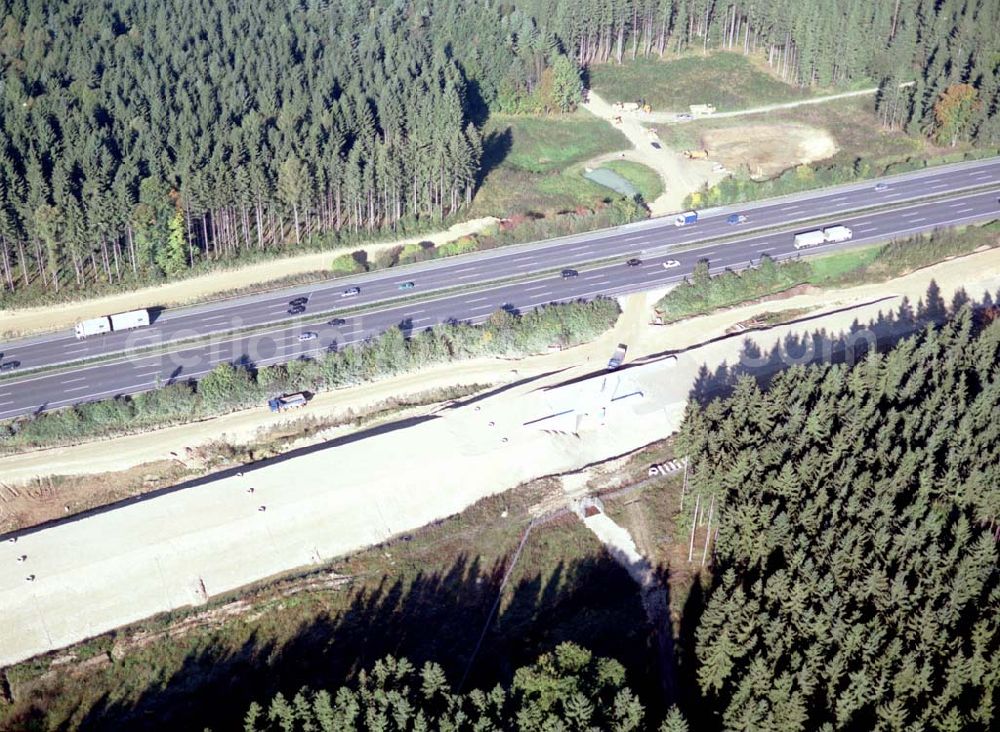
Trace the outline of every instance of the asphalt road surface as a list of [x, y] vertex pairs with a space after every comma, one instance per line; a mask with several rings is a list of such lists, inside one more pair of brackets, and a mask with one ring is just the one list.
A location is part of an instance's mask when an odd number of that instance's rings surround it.
[[[77, 340], [70, 331], [0, 344], [3, 361], [19, 360], [21, 369], [67, 363], [110, 354], [122, 354], [121, 358], [61, 373], [0, 380], [0, 419], [121, 394], [131, 394], [163, 384], [200, 377], [223, 361], [260, 366], [306, 357], [359, 342], [396, 324], [407, 330], [425, 328], [451, 319], [481, 321], [501, 305], [523, 310], [550, 302], [617, 294], [670, 284], [688, 275], [698, 259], [708, 258], [714, 268], [742, 269], [765, 253], [776, 259], [793, 253], [790, 232], [753, 233], [782, 224], [825, 217], [825, 224], [844, 224], [854, 229], [853, 245], [940, 227], [988, 219], [1000, 212], [996, 189], [969, 194], [955, 191], [1000, 183], [1000, 157], [982, 161], [920, 171], [886, 179], [887, 189], [877, 193], [872, 182], [808, 193], [739, 209], [749, 220], [735, 227], [725, 221], [731, 209], [704, 213], [694, 226], [674, 227], [672, 219], [646, 221], [606, 231], [342, 279], [313, 286], [229, 300], [162, 313], [151, 327]], [[289, 301], [297, 296], [307, 298], [305, 315], [330, 312], [331, 319], [347, 306], [387, 304], [382, 308], [357, 315], [344, 315], [344, 326], [304, 325], [288, 314]], [[125, 351], [215, 333], [211, 341], [153, 356], [124, 357]], [[606, 263], [582, 270], [577, 278], [562, 280], [558, 270], [602, 261]], [[895, 204], [903, 208], [846, 216], [847, 209]], [[669, 254], [674, 249], [721, 237], [742, 237], [735, 241], [715, 242]], [[440, 292], [426, 300], [392, 304], [392, 298]], [[490, 285], [490, 280], [519, 274], [528, 279], [505, 285]], [[906, 201], [929, 195], [949, 195], [949, 199], [906, 205]], [[660, 264], [668, 257], [682, 262], [680, 267], [665, 271]], [[233, 329], [257, 327], [253, 336], [232, 336]], [[623, 261], [632, 255], [644, 259], [641, 267], [627, 267]], [[345, 298], [343, 292], [356, 285], [362, 292]], [[317, 333], [316, 339], [299, 341], [302, 332]], [[829, 251], [835, 244], [808, 250], [810, 254]], [[463, 293], [445, 293], [458, 285], [470, 288]], [[414, 282], [413, 289], [400, 290], [402, 282]], [[533, 278], [532, 272], [555, 273]]]
[[[472, 287], [504, 277], [582, 265], [611, 257], [626, 257], [656, 246], [680, 245], [813, 219], [841, 215], [867, 206], [896, 204], [914, 199], [1000, 183], [1000, 157], [913, 172], [884, 179], [888, 190], [874, 192], [874, 182], [842, 186], [744, 206], [738, 210], [750, 219], [737, 229], [726, 222], [728, 211], [705, 212], [694, 226], [675, 227], [671, 217], [644, 221], [622, 227], [539, 243], [444, 259], [268, 293], [217, 301], [194, 307], [159, 312], [150, 328], [77, 340], [70, 330], [0, 344], [3, 361], [18, 360], [22, 369], [72, 362], [124, 351], [128, 347], [165, 343], [197, 336], [290, 321], [289, 304], [296, 297], [308, 298], [303, 316], [462, 286]], [[345, 297], [344, 291], [357, 285], [361, 291], [357, 296]], [[414, 282], [414, 289], [400, 290], [401, 283]]]
[[[735, 242], [717, 242], [673, 252], [662, 240], [642, 238], [646, 247], [655, 244], [636, 267], [617, 261], [579, 270], [579, 276], [566, 279], [557, 272], [509, 284], [494, 285], [410, 303], [393, 305], [345, 318], [342, 326], [277, 323], [274, 327], [251, 335], [219, 335], [206, 342], [163, 354], [120, 358], [59, 373], [42, 374], [12, 381], [0, 381], [0, 419], [116, 395], [137, 393], [161, 385], [202, 376], [223, 361], [260, 366], [306, 357], [356, 344], [393, 326], [400, 326], [406, 335], [453, 319], [480, 323], [501, 306], [521, 312], [547, 303], [631, 292], [659, 287], [679, 281], [690, 274], [698, 260], [707, 259], [713, 272], [726, 268], [737, 270], [757, 264], [763, 254], [775, 259], [821, 253], [946, 226], [984, 220], [1000, 215], [999, 190], [962, 194], [941, 202], [908, 204], [891, 210], [840, 217], [836, 222], [851, 227], [855, 237], [848, 243], [822, 245], [799, 252], [792, 247], [793, 232], [750, 233]], [[662, 266], [668, 258], [678, 261], [680, 265], [667, 270]], [[300, 341], [303, 331], [316, 333], [315, 339]], [[743, 228], [725, 225], [730, 235]], [[690, 236], [702, 222], [681, 233]], [[557, 261], [561, 264], [568, 260], [564, 254]]]

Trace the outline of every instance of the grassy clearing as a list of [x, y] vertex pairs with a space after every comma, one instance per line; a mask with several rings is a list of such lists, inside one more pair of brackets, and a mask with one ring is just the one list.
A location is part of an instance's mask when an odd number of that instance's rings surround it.
[[874, 102], [872, 97], [861, 97], [770, 112], [765, 116], [754, 115], [743, 117], [721, 118], [703, 118], [686, 124], [657, 126], [658, 133], [666, 144], [677, 149], [702, 148], [702, 133], [706, 130], [736, 128], [752, 125], [790, 123], [827, 130], [837, 142], [838, 152], [821, 164], [852, 165], [859, 158], [868, 161], [875, 167], [882, 167], [917, 156], [933, 156], [943, 152], [921, 139], [897, 130], [891, 131], [882, 130], [874, 113]]
[[645, 100], [657, 111], [686, 112], [690, 104], [712, 104], [720, 111], [740, 110], [757, 106], [803, 99], [829, 92], [796, 87], [785, 83], [757, 67], [748, 57], [738, 53], [716, 52], [705, 56], [697, 54], [666, 61], [651, 59], [639, 59], [621, 64], [601, 64], [590, 67], [590, 87], [609, 102]]
[[[708, 206], [748, 201], [917, 169], [927, 165], [961, 161], [968, 158], [989, 156], [997, 151], [971, 148], [968, 144], [946, 149], [939, 148], [920, 137], [911, 136], [897, 130], [882, 130], [874, 113], [874, 101], [870, 96], [771, 112], [764, 116], [704, 119], [681, 125], [659, 125], [657, 130], [664, 143], [675, 149], [705, 148], [704, 134], [712, 130], [792, 124], [828, 131], [836, 142], [837, 150], [831, 157], [803, 166], [787, 169], [784, 173], [766, 180], [750, 179], [755, 167], [751, 162], [748, 169], [734, 169], [735, 175], [715, 186], [693, 194], [687, 204], [694, 206]], [[780, 137], [780, 129], [776, 127], [775, 134]]]
[[[305, 682], [321, 688], [339, 685], [388, 652], [417, 662], [435, 658], [456, 684], [466, 670], [506, 568], [539, 503], [561, 493], [559, 487], [545, 479], [481, 501], [463, 513], [309, 573], [266, 583], [198, 609], [183, 609], [71, 648], [69, 661], [52, 674], [51, 656], [7, 669], [14, 704], [0, 706], [0, 726], [19, 729], [133, 728], [141, 722], [142, 729], [230, 729], [251, 701], [294, 692]], [[506, 679], [515, 667], [566, 639], [622, 661], [630, 671], [629, 685], [638, 692], [656, 698], [655, 652], [648, 645], [650, 630], [635, 585], [574, 516], [568, 515], [535, 527], [503, 592], [501, 606], [472, 668], [466, 688], [484, 688]], [[85, 656], [93, 659], [87, 668], [79, 665]]]
[[886, 281], [957, 256], [968, 255], [983, 247], [993, 247], [1000, 244], [1000, 220], [985, 225], [943, 230], [920, 236], [897, 240], [882, 245], [834, 255], [818, 259], [811, 263], [813, 271], [810, 282], [815, 285], [840, 287]]
[[954, 257], [970, 254], [984, 247], [1000, 245], [1000, 220], [986, 225], [947, 229], [867, 247], [847, 250], [819, 257], [775, 263], [765, 256], [758, 267], [738, 273], [728, 270], [711, 278], [703, 261], [698, 264], [692, 277], [666, 294], [656, 305], [664, 323], [675, 322], [682, 319], [745, 303], [761, 297], [782, 292], [800, 284], [834, 288], [887, 281]]
[[622, 160], [614, 160], [603, 164], [599, 167], [608, 169], [619, 175], [630, 183], [638, 190], [644, 201], [649, 202], [654, 200], [664, 192], [664, 186], [661, 176], [653, 169], [640, 163]]
[[583, 178], [581, 164], [597, 156], [630, 147], [627, 138], [604, 121], [579, 110], [574, 114], [557, 117], [538, 117], [493, 115], [485, 126], [484, 179], [469, 212], [470, 217], [493, 216], [504, 218], [514, 215], [543, 214], [594, 206], [610, 197], [608, 190]]

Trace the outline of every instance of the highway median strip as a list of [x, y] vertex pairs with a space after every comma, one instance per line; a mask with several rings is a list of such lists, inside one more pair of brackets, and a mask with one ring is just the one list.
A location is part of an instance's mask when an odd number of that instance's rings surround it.
[[[217, 331], [203, 336], [168, 341], [144, 348], [129, 349], [87, 358], [66, 360], [57, 364], [26, 368], [15, 373], [0, 375], [0, 384], [21, 382], [27, 377], [58, 374], [70, 369], [123, 362], [130, 359], [160, 355], [191, 347], [286, 331], [307, 326], [321, 325], [332, 317], [348, 317], [375, 313], [417, 303], [448, 299], [466, 292], [480, 292], [555, 276], [568, 265], [582, 273], [600, 269], [636, 254], [662, 256], [671, 253], [691, 252], [709, 246], [730, 245], [746, 239], [748, 235], [760, 236], [775, 233], [791, 233], [802, 228], [829, 221], [831, 217], [827, 215], [768, 227], [747, 228], [686, 244], [669, 244], [615, 254], [581, 263], [568, 262], [539, 271], [508, 276], [477, 283], [437, 289], [429, 292], [385, 299], [376, 303], [323, 311], [314, 315], [243, 328]], [[899, 210], [955, 198], [947, 194], [936, 194], [898, 204], [883, 203], [855, 210], [841, 216], [855, 216]], [[981, 186], [962, 190], [962, 198], [997, 189], [994, 182]], [[487, 297], [467, 301], [472, 302], [486, 301]]]

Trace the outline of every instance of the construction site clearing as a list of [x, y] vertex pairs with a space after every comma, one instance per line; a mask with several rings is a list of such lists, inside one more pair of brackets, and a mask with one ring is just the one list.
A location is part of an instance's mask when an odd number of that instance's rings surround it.
[[[616, 328], [591, 346], [538, 358], [577, 359], [576, 367], [524, 371], [506, 385], [444, 406], [258, 463], [202, 478], [92, 515], [4, 538], [0, 546], [0, 606], [7, 630], [0, 639], [0, 666], [70, 644], [172, 608], [205, 603], [208, 598], [297, 567], [316, 565], [459, 512], [478, 500], [540, 476], [560, 474], [632, 452], [676, 431], [695, 385], [705, 399], [711, 397], [715, 372], [726, 364], [738, 364], [745, 349], [765, 354], [780, 352], [787, 341], [821, 329], [827, 334], [849, 331], [854, 323], [876, 322], [907, 298], [917, 302], [934, 280], [946, 301], [962, 286], [974, 297], [1000, 289], [1000, 251], [991, 250], [927, 268], [890, 282], [829, 292], [815, 292], [714, 314], [664, 328], [647, 325], [655, 293], [631, 297], [640, 307], [629, 308]], [[804, 321], [784, 323], [765, 330], [725, 336], [725, 329], [762, 310], [820, 307]], [[616, 343], [629, 343], [628, 357], [618, 370], [608, 373], [605, 361]], [[757, 367], [774, 371], [784, 364], [754, 357]], [[645, 342], [639, 350], [630, 334]]]

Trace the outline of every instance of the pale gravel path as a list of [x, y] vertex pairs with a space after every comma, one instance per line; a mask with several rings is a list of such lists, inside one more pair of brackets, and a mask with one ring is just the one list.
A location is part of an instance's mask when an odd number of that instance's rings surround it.
[[[677, 358], [623, 370], [609, 378], [583, 358], [561, 378], [597, 372], [593, 379], [541, 393], [531, 383], [467, 406], [440, 413], [430, 421], [246, 471], [242, 477], [232, 476], [22, 537], [14, 544], [0, 543], [0, 611], [6, 631], [0, 635], [0, 666], [176, 607], [203, 602], [202, 586], [210, 597], [287, 570], [348, 553], [460, 511], [479, 499], [543, 475], [559, 474], [637, 449], [672, 433], [681, 423], [690, 388], [702, 368], [736, 362], [747, 338], [766, 351], [790, 336], [821, 330], [839, 332], [895, 309], [904, 295], [915, 303], [934, 279], [946, 301], [964, 284], [972, 297], [1000, 286], [1000, 251], [994, 250], [922, 270], [893, 282], [749, 306], [668, 327], [646, 326], [644, 339], [630, 340], [630, 356], [687, 348]], [[756, 312], [801, 306], [811, 303], [833, 310], [827, 316], [743, 336], [712, 341], [728, 325]], [[595, 424], [576, 435], [560, 430], [558, 419], [524, 426], [566, 407], [594, 401], [594, 395], [609, 388], [622, 395], [641, 391], [644, 396], [609, 403], [603, 429]], [[26, 564], [14, 561], [20, 553], [29, 555]], [[28, 572], [37, 576], [34, 582], [24, 582]]]
[[28, 308], [0, 310], [0, 337], [51, 331], [69, 327], [79, 320], [134, 309], [156, 306], [174, 306], [209, 300], [222, 294], [252, 285], [270, 283], [286, 277], [329, 269], [335, 257], [361, 249], [372, 254], [398, 246], [425, 241], [443, 244], [484, 230], [498, 222], [493, 216], [457, 223], [445, 231], [429, 233], [397, 240], [355, 244], [322, 251], [274, 259], [254, 264], [221, 270], [161, 285], [78, 301]]
[[[725, 173], [713, 172], [713, 163], [705, 160], [690, 160], [673, 150], [651, 135], [638, 117], [615, 112], [610, 105], [597, 94], [590, 90], [587, 101], [581, 106], [592, 114], [607, 121], [624, 134], [635, 148], [625, 152], [624, 159], [644, 164], [656, 171], [663, 181], [665, 190], [656, 200], [647, 203], [653, 216], [660, 216], [680, 211], [687, 195], [700, 189], [707, 183], [711, 185], [725, 177]], [[613, 124], [616, 117], [622, 117], [622, 124]], [[658, 150], [652, 146], [653, 141], [659, 142], [661, 146]], [[595, 160], [604, 160], [614, 158], [613, 154]]]

